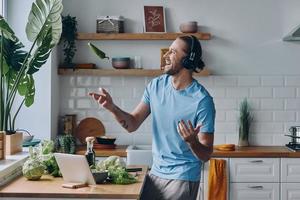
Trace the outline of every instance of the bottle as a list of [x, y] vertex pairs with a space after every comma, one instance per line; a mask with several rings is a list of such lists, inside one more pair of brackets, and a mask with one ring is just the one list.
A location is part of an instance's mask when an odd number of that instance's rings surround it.
[[85, 154], [86, 158], [88, 162], [89, 166], [94, 166], [95, 162], [95, 151], [93, 149], [93, 143], [95, 139], [94, 137], [87, 137], [86, 140], [87, 146], [87, 150]]

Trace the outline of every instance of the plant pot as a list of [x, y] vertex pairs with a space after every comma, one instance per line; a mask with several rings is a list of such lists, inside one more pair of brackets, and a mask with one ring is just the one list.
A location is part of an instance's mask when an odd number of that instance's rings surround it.
[[248, 141], [249, 132], [244, 132], [246, 131], [240, 128], [239, 131], [239, 137], [238, 146], [242, 147], [249, 146], [249, 139]]
[[4, 131], [0, 131], [0, 160], [6, 159], [5, 158], [5, 133]]
[[5, 135], [5, 154], [8, 155], [12, 155], [14, 154], [22, 151], [23, 133], [21, 132], [16, 132], [16, 133], [9, 135]]
[[248, 139], [243, 139], [239, 138], [238, 145], [238, 146], [243, 147], [249, 146], [249, 142]]

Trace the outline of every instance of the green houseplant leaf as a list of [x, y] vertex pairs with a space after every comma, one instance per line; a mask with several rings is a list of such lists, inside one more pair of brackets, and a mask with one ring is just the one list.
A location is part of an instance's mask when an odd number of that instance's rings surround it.
[[47, 33], [44, 39], [41, 44], [42, 45], [38, 47], [33, 56], [30, 60], [29, 63], [28, 71], [27, 72], [28, 74], [32, 74], [36, 72], [40, 69], [41, 66], [45, 64], [51, 52], [52, 32], [52, 28], [50, 28]]
[[13, 31], [9, 26], [2, 16], [0, 16], [0, 31], [1, 31], [3, 36], [8, 39], [13, 41], [17, 41], [18, 40], [15, 35]]
[[46, 36], [49, 29], [50, 28], [52, 28], [52, 35], [53, 39], [51, 44], [54, 46], [55, 45], [59, 42], [62, 30], [61, 25], [62, 27], [61, 17], [60, 13], [62, 12], [63, 8], [61, 0], [37, 0], [36, 2], [32, 4], [32, 8], [28, 18], [28, 22], [26, 26], [26, 33], [29, 41], [34, 42], [36, 39], [39, 46], [40, 45]]
[[[28, 22], [26, 26], [26, 33], [29, 40], [33, 42], [28, 52], [23, 50], [24, 46], [15, 35], [13, 31], [4, 19], [0, 16], [0, 68], [0, 120], [0, 130], [7, 131], [14, 131], [15, 120], [21, 108], [24, 104], [28, 107], [34, 103], [35, 89], [35, 82], [33, 76], [46, 62], [50, 55], [52, 48], [59, 42], [62, 30], [61, 13], [63, 8], [62, 4], [62, 0], [37, 0], [33, 4], [28, 18]], [[15, 99], [17, 92], [23, 99], [13, 114], [12, 109], [15, 102]]]

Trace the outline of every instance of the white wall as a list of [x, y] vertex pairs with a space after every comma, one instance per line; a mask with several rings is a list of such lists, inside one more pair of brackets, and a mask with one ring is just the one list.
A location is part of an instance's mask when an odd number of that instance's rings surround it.
[[[237, 128], [236, 117], [239, 101], [244, 97], [248, 97], [254, 106], [256, 121], [252, 129], [255, 134], [251, 137], [252, 144], [284, 144], [289, 140], [283, 136], [290, 125], [300, 124], [300, 71], [298, 62], [299, 42], [283, 42], [281, 38], [300, 22], [300, 0], [251, 0], [229, 0], [225, 1], [211, 0], [189, 0], [185, 1], [175, 0], [150, 0], [146, 1], [134, 0], [127, 1], [121, 0], [64, 0], [64, 14], [70, 14], [77, 17], [79, 25], [78, 30], [82, 32], [96, 32], [96, 16], [103, 15], [122, 15], [127, 19], [125, 25], [126, 32], [142, 32], [142, 5], [162, 5], [166, 7], [167, 31], [172, 32], [178, 31], [180, 22], [192, 20], [198, 21], [201, 30], [211, 32], [213, 36], [212, 40], [206, 41], [201, 41], [204, 51], [204, 59], [207, 65], [214, 75], [209, 77], [199, 78], [200, 82], [206, 86], [214, 97], [217, 110], [216, 137], [216, 143], [233, 142], [237, 141]], [[151, 143], [151, 133], [149, 119], [135, 135], [128, 136], [124, 134], [124, 130], [114, 121], [110, 114], [96, 106], [86, 95], [87, 91], [96, 90], [100, 86], [107, 88], [112, 94], [116, 103], [129, 112], [140, 99], [144, 88], [151, 78], [135, 77], [60, 77], [60, 86], [58, 84], [55, 67], [57, 61], [53, 58], [52, 62], [43, 67], [36, 77], [37, 94], [34, 106], [29, 109], [22, 109], [22, 120], [18, 122], [21, 126], [39, 134], [43, 137], [50, 137], [51, 130], [55, 130], [56, 110], [59, 104], [60, 114], [78, 113], [78, 119], [94, 115], [104, 122], [107, 134], [118, 136], [117, 144], [145, 143]], [[160, 48], [169, 46], [172, 41], [93, 41], [111, 57], [119, 55], [124, 56], [141, 55], [144, 68], [159, 68]], [[8, 19], [22, 41], [27, 41], [23, 35], [30, 6], [29, 0], [9, 0]], [[108, 60], [98, 60], [87, 48], [87, 41], [77, 41], [78, 49], [74, 62], [93, 62], [103, 68], [111, 68]], [[57, 100], [59, 87], [61, 87], [61, 99]]]
[[[291, 74], [300, 73], [298, 56], [300, 48], [300, 43], [295, 43], [283, 42], [282, 37], [300, 23], [300, 1], [294, 0], [250, 0], [229, 0], [225, 1], [215, 0], [188, 0], [184, 1], [178, 0], [143, 0], [132, 0], [128, 1], [120, 0], [90, 0], [86, 1], [78, 0], [64, 0], [64, 13], [76, 16], [79, 24], [78, 29], [79, 32], [95, 32], [96, 28], [96, 20], [97, 16], [106, 15], [121, 15], [127, 18], [125, 26], [126, 32], [142, 32], [142, 26], [143, 22], [142, 9], [142, 5], [161, 5], [165, 6], [166, 10], [167, 32], [179, 31], [179, 23], [191, 20], [199, 21], [200, 30], [211, 32], [214, 38], [209, 41], [202, 41], [204, 52], [203, 56], [206, 63], [214, 74], [224, 74], [228, 75], [237, 74]], [[142, 61], [145, 67], [150, 68], [157, 68], [159, 65], [159, 48], [167, 47], [172, 41], [97, 41], [95, 43], [111, 56], [120, 55], [125, 55], [132, 56], [138, 54], [142, 55]], [[106, 61], [98, 60], [88, 49], [86, 45], [88, 41], [81, 41], [77, 43], [79, 48], [76, 58], [76, 62], [94, 62], [104, 68], [111, 65]]]
[[[38, 138], [45, 139], [50, 137], [52, 132], [56, 132], [56, 125], [52, 124], [51, 113], [51, 97], [55, 97], [55, 94], [51, 94], [51, 59], [49, 59], [47, 63], [34, 75], [36, 91], [35, 100], [34, 104], [28, 108], [24, 106], [20, 112], [16, 124], [16, 128], [20, 128], [28, 130]], [[8, 22], [15, 33], [20, 40], [25, 45], [27, 49], [31, 47], [31, 42], [28, 41], [26, 36], [25, 29], [27, 22], [27, 18], [29, 14], [33, 0], [7, 0], [8, 6], [7, 15]], [[55, 70], [55, 76], [57, 74]]]
[[[217, 110], [215, 143], [237, 143], [238, 133], [237, 119], [239, 102], [246, 96], [252, 104], [255, 119], [251, 128], [251, 144], [260, 145], [282, 145], [288, 142], [290, 138], [284, 137], [290, 125], [300, 125], [300, 72], [298, 55], [300, 51], [299, 42], [282, 42], [283, 36], [300, 23], [300, 1], [294, 0], [281, 1], [277, 0], [229, 0], [225, 1], [213, 0], [168, 0], [164, 1], [114, 0], [107, 1], [95, 0], [84, 1], [78, 0], [64, 0], [64, 14], [70, 14], [78, 18], [78, 32], [96, 32], [96, 17], [102, 15], [121, 15], [126, 18], [125, 27], [126, 32], [142, 32], [142, 5], [162, 5], [166, 7], [167, 32], [178, 32], [180, 23], [185, 21], [194, 20], [198, 21], [201, 31], [210, 32], [213, 36], [212, 40], [206, 41], [201, 41], [204, 51], [203, 56], [208, 67], [213, 72], [213, 76], [197, 78], [199, 82], [206, 86], [214, 98]], [[60, 110], [62, 114], [71, 113], [77, 113], [79, 120], [91, 116], [99, 118], [105, 125], [107, 135], [117, 136], [117, 144], [151, 144], [151, 133], [150, 120], [148, 119], [136, 133], [129, 135], [124, 131], [107, 111], [101, 109], [86, 96], [88, 91], [95, 91], [100, 86], [108, 89], [117, 104], [127, 111], [131, 111], [140, 100], [145, 86], [151, 79], [150, 77], [98, 77], [73, 76], [69, 77], [62, 77], [61, 103]], [[160, 53], [159, 48], [167, 47], [172, 41], [93, 41], [111, 57], [119, 55], [124, 56], [141, 55], [144, 68], [159, 68]], [[93, 62], [102, 68], [110, 68], [111, 64], [107, 61], [99, 60], [89, 51], [86, 45], [88, 41], [77, 41], [78, 51], [75, 58], [75, 62]]]

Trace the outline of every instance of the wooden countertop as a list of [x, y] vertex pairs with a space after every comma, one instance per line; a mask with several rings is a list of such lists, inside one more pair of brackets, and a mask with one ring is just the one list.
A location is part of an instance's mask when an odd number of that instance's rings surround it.
[[[212, 157], [285, 157], [296, 158], [300, 158], [300, 152], [293, 152], [288, 149], [284, 146], [259, 146], [241, 147], [237, 147], [237, 145], [235, 151], [222, 151], [214, 150]], [[96, 156], [103, 157], [114, 155], [117, 155], [122, 157], [126, 157], [127, 155], [126, 151], [127, 145], [120, 145], [113, 149], [95, 149]], [[77, 154], [84, 154], [86, 150], [85, 151], [85, 147], [79, 147], [77, 151]]]
[[96, 198], [103, 199], [101, 198], [110, 199], [110, 198], [117, 199], [139, 199], [143, 186], [146, 174], [148, 170], [146, 166], [131, 166], [134, 167], [141, 167], [143, 168], [142, 172], [138, 172], [138, 182], [133, 184], [125, 185], [108, 184], [104, 184], [90, 185], [91, 186], [75, 189], [62, 188], [63, 178], [55, 178], [51, 176], [47, 175], [43, 175], [41, 180], [37, 181], [29, 181], [24, 177], [22, 176], [18, 178], [4, 187], [0, 188], [0, 197], [18, 197], [41, 198]]
[[300, 152], [293, 152], [284, 146], [251, 146], [247, 147], [236, 147], [235, 151], [220, 151], [214, 150], [212, 157], [271, 157], [275, 157], [300, 158]]
[[[96, 156], [101, 157], [105, 157], [115, 155], [122, 157], [127, 157], [126, 147], [127, 149], [128, 145], [127, 145], [117, 145], [115, 149], [94, 149]], [[79, 154], [84, 155], [86, 151], [86, 147], [84, 146], [78, 146], [76, 149], [76, 154]]]

